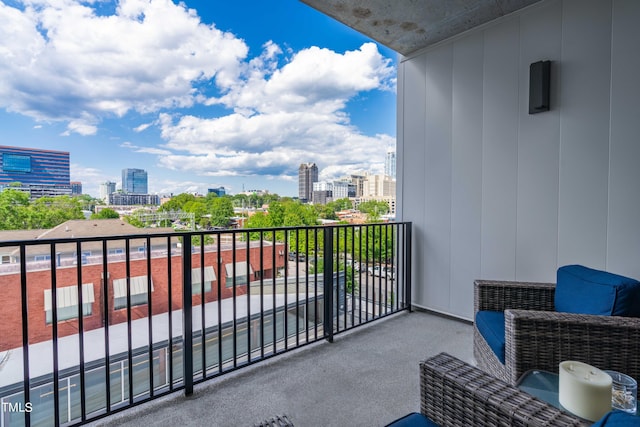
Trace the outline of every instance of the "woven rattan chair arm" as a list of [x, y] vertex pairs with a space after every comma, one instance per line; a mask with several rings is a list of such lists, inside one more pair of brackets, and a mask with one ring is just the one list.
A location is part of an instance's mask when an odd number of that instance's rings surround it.
[[474, 313], [481, 310], [503, 311], [510, 308], [517, 309], [554, 311], [555, 283], [525, 282], [502, 281], [486, 280], [476, 280], [474, 283]]
[[626, 373], [635, 378], [640, 378], [640, 318], [589, 315], [557, 312], [521, 310], [505, 310], [505, 355], [509, 381], [513, 384], [525, 372], [531, 369], [538, 369], [557, 372], [559, 363], [565, 360], [578, 360], [603, 369], [610, 369]]
[[561, 411], [446, 353], [441, 353], [420, 363], [421, 385], [421, 412], [440, 426], [495, 426], [499, 425], [518, 426], [576, 426], [589, 425], [579, 419]]

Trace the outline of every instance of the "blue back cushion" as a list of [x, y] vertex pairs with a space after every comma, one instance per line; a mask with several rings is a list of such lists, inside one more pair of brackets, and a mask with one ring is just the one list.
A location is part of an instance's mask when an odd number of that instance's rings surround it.
[[504, 312], [492, 311], [478, 311], [475, 318], [476, 326], [478, 330], [501, 363], [505, 364], [505, 319]]
[[386, 427], [438, 427], [438, 425], [434, 423], [423, 415], [419, 413], [414, 412], [407, 415], [387, 425]]
[[606, 414], [597, 422], [591, 427], [640, 427], [640, 416], [636, 416], [625, 412], [617, 411], [613, 411]]
[[555, 294], [555, 310], [561, 312], [567, 312], [584, 314], [635, 317], [640, 317], [640, 282], [634, 279], [598, 270], [591, 269], [580, 265], [561, 266], [557, 272], [557, 282]]

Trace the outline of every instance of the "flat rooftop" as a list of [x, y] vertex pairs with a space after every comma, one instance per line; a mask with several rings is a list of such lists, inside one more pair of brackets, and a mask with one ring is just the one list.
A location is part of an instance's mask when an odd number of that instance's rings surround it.
[[382, 426], [410, 412], [420, 410], [418, 362], [443, 351], [449, 353], [467, 362], [473, 363], [472, 348], [472, 324], [421, 311], [400, 313], [336, 336], [333, 343], [324, 341], [310, 345], [195, 386], [193, 395], [187, 397], [180, 391], [89, 424], [93, 426], [138, 426], [142, 425], [165, 426], [252, 426], [276, 416], [286, 415], [296, 427], [312, 426]]

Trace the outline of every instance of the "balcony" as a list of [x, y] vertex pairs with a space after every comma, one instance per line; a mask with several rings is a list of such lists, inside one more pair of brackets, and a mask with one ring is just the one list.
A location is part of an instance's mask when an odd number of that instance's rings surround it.
[[445, 351], [465, 361], [472, 361], [472, 328], [470, 324], [419, 311], [399, 313], [375, 323], [335, 337], [333, 344], [323, 341], [256, 365], [231, 375], [196, 386], [193, 396], [186, 397], [181, 392], [95, 422], [96, 426], [139, 425], [202, 425], [205, 419], [207, 425], [234, 426], [251, 426], [275, 416], [284, 414], [297, 426], [381, 426], [410, 412], [419, 410], [419, 387], [418, 362], [441, 351]]
[[[0, 331], [0, 402], [3, 408], [1, 426], [82, 424], [122, 413], [126, 419], [131, 408], [160, 398], [196, 400], [207, 387], [238, 387], [248, 379], [247, 391], [235, 391], [226, 413], [208, 415], [227, 421], [231, 416], [260, 415], [243, 409], [244, 394], [254, 393], [259, 382], [279, 387], [290, 381], [293, 388], [329, 379], [328, 385], [282, 396], [297, 417], [312, 416], [305, 406], [321, 407], [322, 400], [344, 400], [338, 392], [352, 381], [339, 371], [348, 370], [355, 384], [365, 384], [364, 374], [369, 371], [371, 384], [352, 395], [368, 394], [382, 382], [406, 387], [413, 379], [394, 369], [414, 369], [418, 359], [443, 347], [445, 341], [462, 333], [460, 356], [470, 353], [470, 328], [447, 334], [445, 326], [433, 328], [434, 321], [423, 313], [410, 316], [399, 314], [410, 309], [411, 291], [411, 223], [243, 230], [1, 242], [0, 248], [13, 263], [0, 266], [0, 298], [5, 306]], [[429, 324], [426, 343], [416, 345], [416, 331]], [[388, 318], [379, 334], [368, 324]], [[408, 393], [390, 390], [390, 395], [404, 398]], [[300, 363], [299, 370], [289, 371], [289, 363]], [[408, 354], [414, 354], [415, 362], [406, 367]], [[233, 380], [208, 382], [233, 375]], [[250, 366], [271, 359], [269, 365]], [[325, 364], [334, 359], [336, 370]], [[454, 321], [448, 331], [461, 327]], [[361, 334], [352, 330], [367, 325]], [[335, 345], [321, 345], [337, 338]], [[280, 375], [273, 376], [278, 369], [287, 369]], [[266, 405], [273, 398], [262, 396]], [[296, 353], [279, 360], [293, 349]], [[327, 407], [315, 416], [327, 414]]]

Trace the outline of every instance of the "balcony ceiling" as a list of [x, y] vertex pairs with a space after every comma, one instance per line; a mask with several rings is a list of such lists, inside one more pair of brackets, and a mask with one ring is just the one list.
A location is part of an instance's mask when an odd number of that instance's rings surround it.
[[535, 3], [541, 0], [301, 0], [302, 2], [339, 21], [405, 56], [443, 40]]

